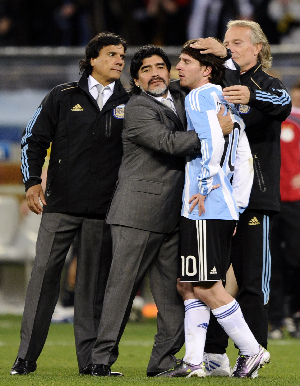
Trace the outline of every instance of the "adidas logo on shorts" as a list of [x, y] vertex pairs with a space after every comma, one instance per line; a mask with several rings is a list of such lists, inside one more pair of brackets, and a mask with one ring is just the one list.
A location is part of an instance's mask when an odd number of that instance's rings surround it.
[[215, 265], [212, 270], [211, 269], [210, 274], [217, 274], [217, 271]]

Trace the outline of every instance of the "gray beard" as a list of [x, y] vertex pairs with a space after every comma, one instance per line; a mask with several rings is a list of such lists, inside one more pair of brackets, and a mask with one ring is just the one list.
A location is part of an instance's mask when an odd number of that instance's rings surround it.
[[140, 86], [141, 90], [145, 92], [149, 95], [154, 97], [158, 97], [162, 96], [167, 93], [167, 92], [169, 88], [166, 84], [163, 87], [155, 89], [154, 91], [145, 91], [142, 86]]
[[168, 90], [168, 86], [165, 85], [165, 87], [156, 89], [153, 91], [147, 91], [147, 95], [148, 94], [154, 97], [160, 97], [166, 94]]

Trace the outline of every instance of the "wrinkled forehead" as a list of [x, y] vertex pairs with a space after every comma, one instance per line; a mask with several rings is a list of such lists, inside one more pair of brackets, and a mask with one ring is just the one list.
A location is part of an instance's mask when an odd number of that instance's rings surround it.
[[155, 54], [149, 57], [144, 58], [142, 61], [141, 67], [140, 68], [146, 65], [162, 65], [166, 66], [166, 64], [162, 57], [159, 57], [161, 56]]
[[100, 49], [99, 54], [104, 53], [110, 52], [113, 53], [117, 53], [124, 54], [125, 50], [123, 45], [121, 44], [117, 45], [110, 45], [104, 46]]

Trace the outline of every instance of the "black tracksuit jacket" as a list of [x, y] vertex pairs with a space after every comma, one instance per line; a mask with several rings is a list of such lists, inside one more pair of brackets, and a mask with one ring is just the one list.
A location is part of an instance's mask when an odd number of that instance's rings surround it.
[[79, 81], [56, 86], [44, 99], [25, 129], [22, 139], [22, 163], [21, 168], [26, 189], [41, 182], [40, 176], [47, 150], [51, 143], [51, 151], [47, 177], [47, 182], [45, 196], [47, 204], [44, 208], [44, 213], [51, 212], [66, 213], [82, 215], [105, 215], [114, 190], [122, 155], [122, 142], [121, 135], [123, 126], [124, 108], [129, 98], [120, 81], [116, 81], [113, 94], [100, 111], [95, 99], [90, 95], [88, 88], [88, 75], [84, 72]]
[[255, 209], [262, 210], [279, 211], [280, 205], [280, 141], [281, 123], [289, 116], [291, 109], [291, 99], [286, 89], [280, 80], [269, 75], [263, 71], [260, 62], [258, 64], [240, 76], [241, 84], [247, 86], [250, 90], [250, 100], [248, 105], [239, 105], [238, 110], [246, 125], [246, 131], [253, 157], [254, 169], [254, 180], [249, 203], [247, 209]]

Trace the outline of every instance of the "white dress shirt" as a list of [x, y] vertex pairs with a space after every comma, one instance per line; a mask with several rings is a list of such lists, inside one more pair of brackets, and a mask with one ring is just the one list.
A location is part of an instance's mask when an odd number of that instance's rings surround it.
[[174, 102], [171, 94], [169, 90], [168, 91], [167, 96], [165, 98], [163, 97], [153, 97], [156, 99], [160, 102], [162, 102], [163, 99], [167, 99], [171, 102], [172, 107], [173, 111], [177, 114]]
[[[90, 94], [92, 95], [95, 100], [97, 100], [98, 96], [98, 91], [96, 86], [100, 83], [94, 79], [91, 75], [89, 75], [88, 80], [88, 86]], [[104, 87], [103, 94], [103, 107], [109, 98], [110, 98], [114, 91], [115, 81], [111, 83]]]

